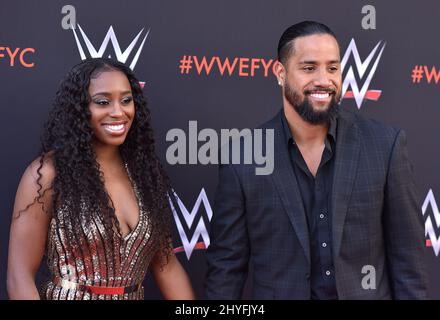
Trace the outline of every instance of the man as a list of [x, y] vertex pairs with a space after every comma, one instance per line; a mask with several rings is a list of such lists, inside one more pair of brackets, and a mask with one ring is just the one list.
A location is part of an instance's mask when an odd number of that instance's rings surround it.
[[283, 110], [261, 128], [274, 130], [274, 172], [270, 175], [255, 175], [253, 165], [235, 164], [221, 165], [213, 219], [211, 223], [211, 243], [207, 252], [208, 272], [206, 282], [206, 296], [210, 299], [240, 299], [251, 262], [253, 269], [252, 293], [254, 299], [422, 299], [426, 297], [424, 261], [424, 230], [410, 165], [407, 155], [405, 132], [362, 117], [337, 106], [341, 96], [341, 73], [339, 45], [332, 31], [323, 24], [306, 21], [289, 27], [283, 34], [278, 44], [278, 60], [274, 69], [283, 94]]

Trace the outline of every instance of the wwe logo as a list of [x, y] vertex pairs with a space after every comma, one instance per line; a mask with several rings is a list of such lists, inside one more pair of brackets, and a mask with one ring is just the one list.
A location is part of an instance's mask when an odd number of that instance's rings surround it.
[[[368, 88], [376, 70], [382, 54], [386, 44], [385, 42], [379, 41], [366, 59], [362, 62], [354, 39], [351, 39], [350, 43], [342, 59], [341, 64], [342, 72], [344, 72], [347, 62], [351, 54], [353, 54], [355, 65], [361, 79], [362, 79], [374, 57], [376, 57], [364, 83], [360, 91], [357, 83], [352, 66], [350, 66], [343, 81], [342, 88], [342, 98], [354, 98], [356, 102], [358, 109], [360, 109], [364, 99], [367, 99], [377, 101], [381, 94], [381, 90], [368, 90]], [[353, 91], [346, 91], [350, 85]], [[377, 56], [376, 53], [380, 46], [381, 48]]]
[[[118, 61], [125, 63], [136, 45], [140, 37], [144, 30], [143, 28], [132, 41], [128, 47], [127, 47], [123, 53], [121, 49], [112, 26], [111, 25], [99, 49], [97, 51], [79, 24], [76, 25], [78, 26], [84, 42], [87, 48], [89, 53], [92, 58], [98, 58], [102, 57], [106, 50], [109, 42], [111, 42]], [[141, 43], [136, 52], [129, 67], [133, 70], [137, 62], [149, 32], [149, 29], [143, 38]], [[76, 32], [74, 28], [72, 28], [78, 49], [82, 60], [85, 60], [86, 58], [83, 48]]]
[[[438, 256], [440, 249], [440, 237], [437, 237], [434, 227], [432, 223], [431, 216], [430, 218], [429, 214], [425, 222], [425, 237], [429, 235], [429, 239], [426, 239], [426, 246], [432, 246], [434, 251], [435, 255]], [[437, 229], [440, 227], [440, 214], [432, 189], [430, 189], [424, 202], [422, 206], [422, 212], [425, 217], [426, 210], [430, 203], [432, 210]]]
[[[189, 260], [194, 249], [204, 249], [208, 247], [210, 243], [209, 235], [206, 227], [203, 218], [199, 217], [197, 225], [191, 239], [188, 238], [181, 221], [172, 203], [171, 206], [176, 224], [183, 246], [183, 248], [175, 248], [175, 252], [185, 251], [188, 260]], [[202, 202], [204, 206], [210, 222], [213, 214], [213, 213], [204, 188], [203, 187], [190, 213], [175, 192], [175, 194], [179, 208], [183, 216], [186, 225], [190, 230], [193, 225], [197, 213]], [[201, 235], [203, 242], [197, 243]]]

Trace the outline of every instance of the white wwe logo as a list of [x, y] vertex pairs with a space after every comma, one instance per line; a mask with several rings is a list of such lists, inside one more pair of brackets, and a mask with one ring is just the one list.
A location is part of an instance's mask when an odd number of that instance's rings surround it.
[[[429, 214], [425, 222], [425, 237], [429, 235], [429, 239], [426, 240], [428, 246], [432, 246], [434, 251], [435, 255], [438, 256], [440, 249], [440, 237], [437, 237], [432, 222], [431, 218]], [[440, 214], [432, 189], [430, 189], [424, 202], [422, 206], [422, 212], [424, 217], [429, 204], [431, 205], [432, 210], [436, 224], [438, 229], [440, 226]]]
[[[109, 41], [111, 41], [117, 60], [125, 64], [127, 60], [139, 39], [144, 30], [143, 28], [132, 41], [123, 53], [122, 51], [112, 26], [111, 25], [99, 49], [97, 51], [79, 24], [77, 24], [83, 39], [84, 43], [85, 43], [89, 53], [92, 58], [98, 58], [102, 57], [106, 50], [108, 45]], [[138, 60], [143, 47], [150, 30], [148, 30], [143, 38], [141, 43], [137, 50], [135, 55], [129, 67], [133, 70]], [[82, 60], [85, 60], [86, 58], [83, 48], [76, 32], [74, 28], [72, 28], [78, 49]]]
[[[351, 39], [350, 43], [345, 53], [341, 62], [342, 73], [343, 72], [350, 56], [352, 53], [355, 63], [356, 69], [358, 70], [359, 76], [362, 79], [378, 49], [382, 45], [381, 49], [377, 55], [364, 83], [360, 91], [357, 83], [352, 66], [350, 66], [342, 84], [342, 98], [354, 98], [356, 102], [358, 109], [360, 109], [363, 102], [364, 98], [377, 101], [381, 94], [381, 90], [368, 90], [370, 84], [376, 70], [382, 54], [386, 44], [385, 42], [379, 41], [366, 59], [362, 62], [354, 39]], [[349, 86], [351, 86], [352, 91], [347, 91]]]
[[[208, 232], [206, 226], [202, 217], [199, 218], [196, 228], [190, 240], [188, 238], [181, 221], [172, 203], [171, 202], [171, 206], [176, 224], [183, 246], [185, 252], [188, 260], [189, 260], [194, 249], [198, 244], [197, 242], [201, 236], [203, 240], [202, 248], [206, 248], [210, 245], [210, 240]], [[203, 187], [190, 213], [175, 192], [175, 194], [177, 201], [179, 207], [185, 221], [186, 225], [190, 230], [193, 225], [194, 220], [199, 209], [203, 202], [209, 221], [211, 221], [213, 213], [207, 196]]]

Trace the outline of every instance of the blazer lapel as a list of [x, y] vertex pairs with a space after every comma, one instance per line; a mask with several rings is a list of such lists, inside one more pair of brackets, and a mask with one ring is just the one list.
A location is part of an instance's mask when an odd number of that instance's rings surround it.
[[352, 192], [359, 160], [360, 146], [358, 129], [354, 122], [353, 115], [341, 109], [338, 119], [338, 126], [336, 138], [336, 149], [334, 173], [332, 193], [332, 223], [333, 245], [333, 256], [337, 257], [339, 254], [347, 208], [351, 193]]
[[308, 261], [310, 262], [310, 239], [308, 227], [305, 214], [305, 210], [303, 205], [301, 196], [299, 191], [299, 187], [291, 165], [287, 146], [283, 137], [284, 134], [281, 119], [282, 114], [280, 113], [274, 124], [275, 135], [274, 148], [274, 171], [271, 175], [282, 202], [284, 208], [303, 248]]

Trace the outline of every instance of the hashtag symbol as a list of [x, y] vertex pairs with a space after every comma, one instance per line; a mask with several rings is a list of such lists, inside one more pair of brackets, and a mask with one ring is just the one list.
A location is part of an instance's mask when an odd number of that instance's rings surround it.
[[420, 83], [420, 82], [423, 77], [423, 75], [424, 71], [423, 66], [415, 66], [413, 70], [412, 71], [412, 79], [413, 83]]
[[179, 68], [181, 69], [181, 74], [182, 74], [186, 73], [187, 75], [192, 67], [192, 56], [188, 56], [184, 55], [182, 59], [180, 60], [180, 64]]

